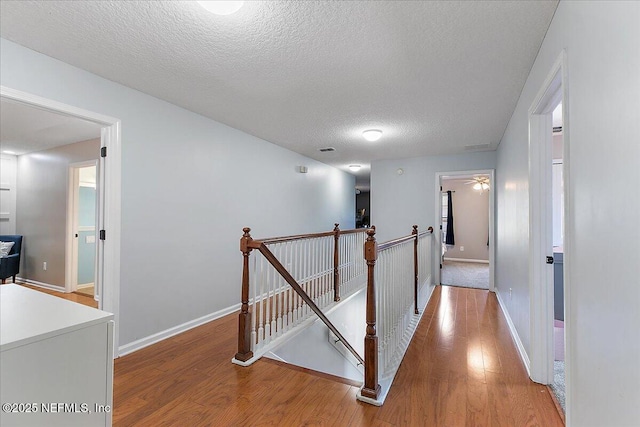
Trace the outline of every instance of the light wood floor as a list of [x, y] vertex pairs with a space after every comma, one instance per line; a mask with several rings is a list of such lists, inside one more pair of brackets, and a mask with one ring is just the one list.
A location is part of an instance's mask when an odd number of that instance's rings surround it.
[[41, 292], [61, 298], [95, 308], [98, 308], [98, 302], [94, 300], [93, 296], [83, 295], [75, 292], [71, 293], [67, 293], [51, 290], [22, 283], [17, 282], [16, 284], [22, 286]]
[[452, 287], [437, 287], [409, 348], [384, 405], [379, 408], [355, 401], [358, 387], [263, 359], [246, 368], [231, 364], [237, 343], [237, 315], [230, 315], [116, 360], [114, 386], [114, 426], [247, 426], [252, 425], [297, 426], [306, 425], [349, 426], [541, 426], [550, 427], [563, 425], [546, 387], [530, 381], [516, 351], [495, 296], [487, 291]]

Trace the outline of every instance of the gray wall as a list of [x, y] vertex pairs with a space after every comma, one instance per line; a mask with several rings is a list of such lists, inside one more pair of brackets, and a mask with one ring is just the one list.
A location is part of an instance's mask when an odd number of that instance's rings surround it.
[[[445, 257], [450, 258], [462, 259], [489, 260], [489, 250], [487, 244], [489, 229], [489, 192], [474, 190], [472, 184], [466, 184], [470, 179], [450, 179], [442, 181], [443, 191], [451, 190], [456, 192], [452, 194], [454, 220], [455, 246], [449, 246]], [[464, 245], [464, 251], [459, 250]]]
[[[570, 227], [565, 236], [565, 302], [569, 310], [565, 319], [568, 375], [567, 380], [567, 426], [632, 426], [640, 420], [640, 333], [640, 288], [637, 281], [640, 276], [640, 230], [638, 226], [640, 167], [640, 31], [640, 2], [585, 2], [561, 1], [559, 5], [498, 150], [496, 287], [505, 303], [525, 348], [530, 352], [529, 244], [528, 111], [563, 48], [567, 57], [568, 99], [563, 106], [570, 120], [564, 123], [569, 140], [567, 158], [569, 173], [564, 179], [570, 196], [565, 202], [566, 220]], [[509, 299], [509, 287], [514, 291]]]
[[[64, 288], [65, 284], [65, 266], [67, 203], [69, 164], [99, 158], [100, 139], [96, 139], [64, 146], [48, 150], [18, 156], [17, 173], [17, 208], [16, 225], [17, 233], [23, 235], [22, 263], [20, 277]], [[47, 271], [43, 270], [43, 262], [47, 262]]]
[[[181, 108], [40, 54], [3, 39], [0, 48], [0, 77], [2, 85], [120, 119], [122, 142], [122, 222], [120, 300], [120, 346], [232, 306], [239, 303], [242, 257], [238, 247], [243, 226], [251, 226], [254, 238], [332, 230], [335, 221], [343, 228], [353, 228], [355, 207], [354, 176]], [[309, 172], [304, 175], [296, 172], [297, 165], [307, 165]]]
[[[379, 242], [410, 234], [412, 225], [416, 223], [421, 231], [436, 224], [435, 211], [435, 185], [437, 172], [445, 172], [484, 169], [494, 169], [496, 164], [496, 152], [483, 152], [449, 156], [435, 156], [404, 159], [376, 161], [372, 163], [371, 184], [371, 198], [372, 224], [377, 226], [377, 235]], [[402, 168], [404, 172], [401, 176], [397, 174], [397, 168]]]

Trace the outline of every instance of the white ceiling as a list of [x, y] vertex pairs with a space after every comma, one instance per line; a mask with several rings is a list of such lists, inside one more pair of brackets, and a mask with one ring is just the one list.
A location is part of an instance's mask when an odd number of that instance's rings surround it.
[[99, 138], [101, 134], [101, 127], [97, 124], [80, 119], [46, 111], [2, 98], [0, 102], [0, 152], [10, 151], [18, 155], [36, 151], [40, 151], [67, 144]]
[[[246, 2], [240, 11], [230, 16], [218, 16], [205, 12], [197, 3], [181, 1], [1, 1], [0, 28], [4, 38], [125, 85], [147, 93], [315, 159], [347, 170], [348, 164], [367, 164], [378, 159], [462, 153], [467, 145], [489, 144], [488, 150], [495, 150], [502, 136], [557, 5], [557, 1], [341, 1], [335, 2], [305, 1]], [[375, 143], [367, 143], [360, 135], [367, 128], [381, 128], [385, 135]], [[336, 147], [335, 153], [319, 153], [319, 147]], [[368, 166], [355, 175], [368, 176]]]

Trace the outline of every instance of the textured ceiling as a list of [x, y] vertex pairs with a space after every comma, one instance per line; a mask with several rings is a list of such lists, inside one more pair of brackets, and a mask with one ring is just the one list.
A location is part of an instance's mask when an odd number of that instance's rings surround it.
[[[221, 17], [205, 12], [196, 2], [138, 1], [1, 1], [1, 36], [17, 43], [99, 75], [173, 103], [302, 154], [345, 169], [351, 163], [367, 164], [375, 159], [461, 153], [466, 145], [490, 144], [488, 149], [496, 150], [557, 5], [557, 1], [419, 1], [247, 2], [236, 14]], [[383, 129], [383, 138], [374, 143], [365, 142], [360, 133], [367, 128]], [[319, 153], [319, 147], [336, 147], [335, 153]], [[358, 175], [368, 174], [366, 166]]]

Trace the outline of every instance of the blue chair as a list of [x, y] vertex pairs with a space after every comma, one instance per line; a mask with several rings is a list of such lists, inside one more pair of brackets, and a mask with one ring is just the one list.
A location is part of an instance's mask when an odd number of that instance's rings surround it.
[[3, 285], [8, 277], [13, 277], [13, 283], [15, 283], [16, 276], [19, 272], [21, 251], [22, 239], [22, 235], [0, 235], [0, 241], [5, 242], [15, 242], [7, 257], [0, 258], [0, 278]]

